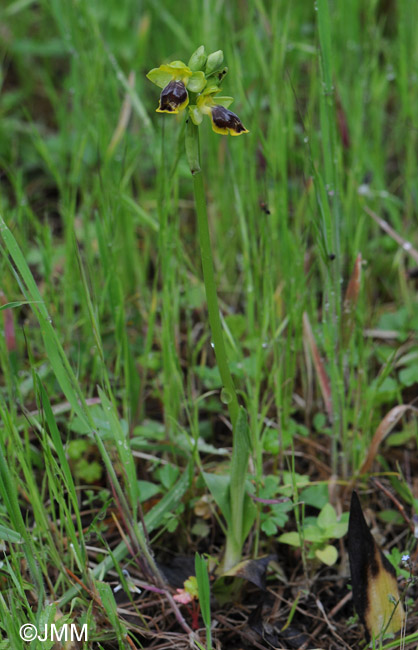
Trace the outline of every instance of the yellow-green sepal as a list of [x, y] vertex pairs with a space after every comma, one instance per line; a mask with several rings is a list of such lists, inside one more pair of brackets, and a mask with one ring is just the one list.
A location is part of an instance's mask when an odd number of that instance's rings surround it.
[[189, 114], [191, 119], [193, 123], [197, 126], [201, 124], [203, 118], [203, 114], [202, 113], [196, 105], [189, 105]]
[[191, 70], [186, 65], [183, 61], [178, 60], [174, 61], [173, 61], [168, 64], [162, 64], [159, 68], [164, 68], [169, 70], [173, 73], [174, 73], [178, 70], [182, 71], [184, 70], [189, 72], [190, 74]]
[[231, 97], [227, 96], [219, 96], [219, 94], [216, 98], [216, 104], [220, 105], [226, 108], [230, 108], [229, 107], [233, 102], [235, 100]]
[[197, 71], [202, 69], [206, 63], [207, 57], [204, 45], [202, 45], [196, 49], [196, 50], [191, 56], [188, 63], [188, 67], [193, 71]]
[[193, 74], [190, 68], [181, 61], [173, 61], [169, 63], [161, 65], [157, 68], [152, 69], [146, 76], [153, 83], [162, 88], [166, 87], [171, 80], [181, 80], [186, 86]]
[[205, 97], [219, 93], [221, 90], [218, 85], [214, 80], [209, 80], [201, 93], [201, 95], [205, 96]]
[[155, 68], [149, 71], [146, 76], [150, 81], [156, 85], [161, 88], [165, 88], [169, 83], [172, 80], [173, 76], [171, 72], [164, 69], [166, 66], [160, 66], [159, 68]]
[[194, 71], [187, 81], [187, 88], [192, 92], [198, 93], [202, 91], [206, 85], [206, 81], [205, 74], [201, 71]]

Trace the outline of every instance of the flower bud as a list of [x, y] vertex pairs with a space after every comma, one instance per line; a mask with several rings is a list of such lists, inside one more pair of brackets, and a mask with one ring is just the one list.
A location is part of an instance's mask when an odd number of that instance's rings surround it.
[[207, 57], [205, 50], [205, 47], [202, 45], [196, 49], [196, 50], [191, 56], [188, 63], [188, 67], [193, 71], [197, 71], [202, 69], [206, 63]]
[[217, 50], [219, 51], [214, 52], [209, 55], [207, 59], [205, 73], [209, 74], [219, 68], [222, 64], [224, 56], [222, 50]]

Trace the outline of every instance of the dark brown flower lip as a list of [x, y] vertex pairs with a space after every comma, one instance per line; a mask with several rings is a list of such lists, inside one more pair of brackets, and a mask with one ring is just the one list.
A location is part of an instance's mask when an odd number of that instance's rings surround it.
[[185, 106], [188, 100], [188, 94], [185, 86], [183, 82], [176, 80], [172, 80], [161, 92], [158, 111], [163, 112], [170, 112], [175, 113]]
[[212, 119], [213, 123], [218, 129], [223, 130], [227, 130], [232, 131], [236, 134], [244, 133], [248, 131], [244, 126], [239, 118], [236, 114], [231, 111], [220, 105], [215, 105], [211, 110]]

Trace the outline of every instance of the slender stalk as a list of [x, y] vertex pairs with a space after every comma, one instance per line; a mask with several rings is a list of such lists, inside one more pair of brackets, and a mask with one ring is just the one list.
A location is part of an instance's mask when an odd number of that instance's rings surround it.
[[[331, 24], [328, 0], [318, 0], [317, 7], [319, 41], [321, 54], [320, 58], [323, 92], [320, 98], [320, 116], [324, 158], [324, 186], [321, 192], [323, 198], [324, 236], [326, 251], [325, 265], [326, 293], [324, 300], [324, 342], [330, 365], [330, 374], [333, 409], [332, 427], [333, 431], [332, 442], [332, 469], [334, 474], [339, 472], [338, 439], [343, 450], [347, 447], [347, 428], [345, 402], [345, 389], [343, 375], [343, 365], [341, 341], [341, 267], [342, 263], [340, 238], [341, 222], [338, 148], [336, 140], [336, 122], [333, 77], [333, 63], [331, 35]], [[342, 476], [348, 476], [347, 455], [342, 454]]]
[[235, 386], [229, 369], [219, 311], [214, 272], [214, 268], [204, 190], [204, 181], [200, 163], [200, 148], [198, 127], [189, 120], [187, 125], [186, 136], [186, 152], [193, 179], [194, 194], [197, 217], [198, 231], [202, 265], [209, 319], [216, 359], [220, 374], [224, 392], [224, 400], [227, 404], [233, 430], [237, 421], [239, 406]]

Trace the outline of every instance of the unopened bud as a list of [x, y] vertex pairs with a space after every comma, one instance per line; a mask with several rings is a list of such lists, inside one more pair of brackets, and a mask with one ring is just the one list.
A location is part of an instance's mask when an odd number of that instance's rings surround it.
[[207, 59], [205, 73], [209, 74], [219, 68], [222, 64], [224, 58], [222, 49], [214, 52], [209, 55]]
[[191, 56], [188, 63], [188, 67], [193, 71], [197, 71], [202, 69], [206, 63], [207, 57], [205, 50], [205, 48], [202, 44]]

